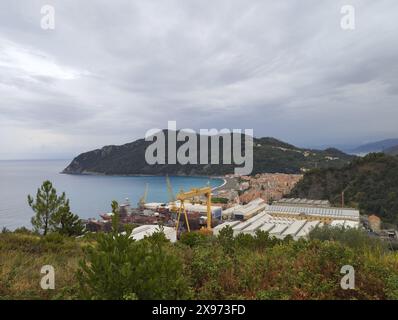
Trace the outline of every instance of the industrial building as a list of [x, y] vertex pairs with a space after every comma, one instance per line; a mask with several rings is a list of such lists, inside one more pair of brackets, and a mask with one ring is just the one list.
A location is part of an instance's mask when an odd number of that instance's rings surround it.
[[359, 222], [359, 211], [355, 209], [347, 208], [324, 207], [310, 206], [306, 206], [298, 205], [300, 206], [286, 205], [271, 205], [267, 207], [267, 212], [273, 216], [282, 217], [288, 217], [298, 219], [314, 220], [318, 220], [326, 223], [330, 223], [334, 220], [349, 220]]
[[228, 221], [215, 227], [214, 234], [217, 235], [224, 227], [228, 226], [232, 227], [235, 236], [241, 233], [254, 235], [259, 230], [266, 231], [272, 236], [282, 239], [288, 236], [292, 236], [295, 240], [308, 237], [311, 230], [324, 225], [339, 226], [354, 228], [359, 227], [359, 219], [360, 215], [358, 210], [349, 208], [340, 208], [330, 207], [329, 201], [318, 200], [296, 199], [283, 199], [271, 205], [267, 205], [262, 199], [257, 199], [244, 206], [240, 205], [232, 208], [227, 209], [227, 213], [223, 212], [223, 217], [228, 216], [241, 221]]
[[327, 200], [315, 200], [299, 198], [283, 198], [273, 203], [275, 205], [286, 205], [301, 206], [322, 207], [330, 207], [331, 205], [329, 201]]
[[258, 198], [249, 202], [248, 204], [244, 205], [238, 205], [228, 209], [224, 210], [222, 213], [223, 218], [232, 219], [242, 220], [246, 220], [249, 219], [265, 209], [268, 205], [263, 199], [259, 198]]
[[268, 235], [281, 239], [291, 235], [295, 240], [307, 237], [310, 231], [317, 226], [322, 226], [323, 222], [317, 221], [297, 220], [290, 218], [273, 217], [267, 213], [263, 212], [244, 222], [238, 221], [229, 221], [215, 227], [213, 230], [214, 235], [218, 235], [221, 230], [227, 226], [231, 227], [235, 236], [241, 233], [253, 235], [259, 230], [270, 233]]

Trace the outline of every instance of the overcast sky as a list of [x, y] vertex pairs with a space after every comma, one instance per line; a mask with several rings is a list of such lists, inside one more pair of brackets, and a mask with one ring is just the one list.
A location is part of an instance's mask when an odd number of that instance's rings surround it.
[[[1, 0], [0, 5], [0, 158], [25, 158], [68, 157], [109, 144], [122, 144], [143, 136], [150, 128], [166, 128], [168, 120], [176, 120], [179, 128], [242, 128], [253, 128], [255, 136], [272, 136], [300, 146], [357, 144], [385, 138], [398, 138], [398, 0], [347, 0], [343, 1], [295, 0], [278, 1], [190, 0], [171, 1], [167, 0], [38, 1]], [[356, 30], [343, 30], [340, 25], [342, 5], [354, 5], [356, 12]], [[40, 8], [46, 4], [55, 5], [55, 30], [42, 30]]]

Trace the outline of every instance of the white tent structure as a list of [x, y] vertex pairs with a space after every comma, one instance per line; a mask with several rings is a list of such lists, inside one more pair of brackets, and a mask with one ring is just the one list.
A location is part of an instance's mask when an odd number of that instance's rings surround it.
[[[133, 229], [131, 236], [134, 239], [138, 241], [144, 239], [145, 236], [150, 236], [155, 233], [160, 231], [159, 226], [157, 225], [143, 225]], [[163, 227], [163, 231], [167, 239], [168, 239], [173, 243], [177, 241], [177, 236], [176, 231], [174, 228], [168, 227]]]

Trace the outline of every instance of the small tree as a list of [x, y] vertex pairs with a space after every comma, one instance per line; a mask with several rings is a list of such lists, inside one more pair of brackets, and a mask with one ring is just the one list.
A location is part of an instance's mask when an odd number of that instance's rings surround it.
[[126, 260], [128, 252], [132, 251], [132, 245], [134, 241], [131, 237], [131, 229], [124, 233], [119, 233], [119, 207], [117, 201], [112, 201], [112, 228], [110, 233], [99, 233], [97, 239], [97, 245], [94, 247], [87, 247], [85, 250], [85, 259], [80, 262], [80, 269], [77, 273], [80, 285], [81, 296], [85, 298], [96, 299], [124, 299], [125, 296], [136, 296], [135, 292], [126, 290], [126, 275], [129, 271], [129, 267]]
[[28, 204], [33, 210], [36, 214], [31, 220], [32, 224], [36, 232], [42, 232], [45, 236], [53, 228], [56, 223], [53, 218], [59, 215], [61, 210], [65, 210], [66, 198], [65, 193], [62, 193], [61, 196], [58, 196], [56, 190], [53, 186], [51, 182], [47, 180], [43, 182], [42, 186], [37, 190], [36, 198], [35, 202], [31, 195], [28, 195]]
[[113, 201], [112, 206], [113, 215], [112, 220], [112, 229], [110, 233], [102, 233], [98, 235], [97, 245], [86, 248], [84, 260], [80, 262], [80, 268], [78, 275], [81, 298], [98, 299], [128, 300], [135, 299], [174, 299], [187, 298], [189, 293], [189, 287], [183, 271], [183, 265], [181, 259], [174, 251], [169, 242], [162, 231], [140, 241], [136, 241], [131, 237], [132, 229], [119, 233], [119, 215], [117, 202]]
[[84, 234], [85, 228], [81, 220], [77, 215], [73, 214], [70, 210], [69, 200], [66, 200], [65, 205], [54, 215], [53, 220], [55, 225], [53, 229], [63, 235], [69, 236], [70, 237], [75, 236], [79, 236]]
[[226, 226], [220, 230], [218, 237], [218, 240], [224, 251], [228, 254], [234, 254], [235, 252], [235, 241], [233, 233], [233, 229], [229, 226]]

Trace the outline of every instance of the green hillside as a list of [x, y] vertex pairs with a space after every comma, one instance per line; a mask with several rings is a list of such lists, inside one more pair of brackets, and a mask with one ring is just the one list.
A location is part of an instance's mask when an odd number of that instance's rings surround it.
[[[162, 165], [149, 165], [145, 159], [145, 152], [147, 148], [152, 142], [145, 141], [143, 138], [130, 143], [119, 146], [107, 146], [103, 148], [84, 153], [75, 158], [71, 163], [64, 171], [64, 173], [71, 174], [92, 174], [125, 175], [143, 174], [150, 175], [221, 175], [233, 173], [235, 167], [232, 165], [214, 165], [188, 164], [184, 165], [178, 164], [172, 165], [168, 164]], [[340, 167], [352, 160], [353, 156], [348, 155], [336, 149], [316, 150], [302, 149], [273, 138], [265, 137], [267, 138], [255, 138], [254, 141], [253, 159], [254, 163], [253, 174], [266, 172], [273, 173], [277, 172], [284, 173], [299, 173], [303, 170], [314, 168], [336, 167]], [[222, 144], [224, 139], [220, 139], [220, 145], [219, 154], [223, 155]], [[184, 142], [177, 142], [178, 149]], [[195, 136], [197, 140], [199, 146], [199, 136]], [[211, 153], [209, 149], [209, 160]], [[222, 164], [222, 155], [220, 162]]]
[[337, 206], [341, 205], [341, 194], [344, 189], [345, 204], [349, 206], [358, 207], [363, 214], [375, 214], [381, 217], [383, 221], [398, 224], [398, 157], [390, 156], [380, 153], [372, 153], [363, 158], [358, 158], [354, 160], [349, 164], [340, 169], [329, 168], [329, 169], [314, 170], [304, 175], [304, 179], [298, 183], [289, 196], [316, 199], [327, 199]]

